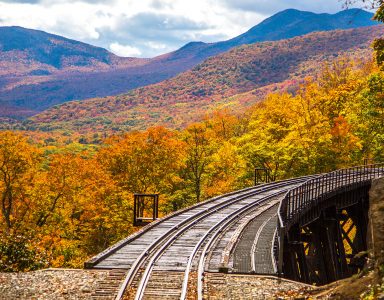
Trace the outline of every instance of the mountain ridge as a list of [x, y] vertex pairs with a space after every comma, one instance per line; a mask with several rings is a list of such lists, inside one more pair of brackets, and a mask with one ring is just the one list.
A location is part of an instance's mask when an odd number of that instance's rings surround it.
[[[287, 9], [277, 13], [261, 22], [239, 36], [227, 40], [214, 43], [192, 42], [185, 45], [181, 48], [175, 51], [178, 54], [188, 46], [189, 51], [192, 45], [197, 54], [201, 54], [201, 51], [205, 51], [207, 56], [215, 55], [226, 51], [233, 47], [239, 46], [245, 44], [251, 44], [256, 42], [280, 40], [289, 38], [317, 31], [324, 31], [340, 29], [350, 29], [359, 27], [372, 26], [380, 23], [372, 20], [373, 14], [360, 9], [353, 8], [353, 9], [346, 10], [333, 14], [324, 13], [318, 14], [311, 12], [294, 9]], [[285, 23], [289, 23], [283, 29], [291, 28], [295, 29], [299, 28], [299, 32], [281, 31], [277, 30]], [[334, 18], [341, 19], [344, 21], [340, 23], [335, 22]], [[310, 25], [303, 26], [304, 20]], [[324, 24], [321, 26], [317, 26], [318, 23]], [[326, 17], [326, 21], [322, 20]], [[269, 27], [271, 23], [273, 26]]]
[[[80, 100], [97, 97], [111, 96], [125, 93], [133, 89], [163, 81], [189, 69], [204, 61], [204, 59], [223, 53], [239, 45], [250, 43], [261, 39], [260, 35], [271, 23], [283, 30], [279, 33], [271, 29], [272, 35], [264, 35], [263, 40], [281, 39], [288, 34], [284, 31], [288, 26], [279, 19], [284, 18], [292, 23], [290, 35], [301, 34], [303, 31], [301, 23], [297, 26], [297, 19], [303, 22], [309, 18], [324, 18], [324, 14], [318, 14], [290, 9], [283, 11], [265, 20], [241, 35], [230, 40], [215, 43], [191, 42], [177, 50], [151, 59], [135, 58], [121, 58], [104, 49], [43, 32], [26, 29], [24, 33], [21, 27], [12, 28], [20, 36], [12, 42], [20, 41], [26, 43], [43, 39], [42, 44], [35, 49], [29, 50], [28, 45], [15, 44], [13, 50], [4, 43], [11, 38], [1, 32], [4, 27], [0, 29], [0, 116], [22, 118], [36, 114], [54, 105], [73, 100]], [[361, 10], [349, 10], [334, 14], [325, 14], [329, 20], [325, 22], [328, 28], [375, 24], [371, 19], [372, 14]], [[311, 25], [306, 31], [318, 29]], [[32, 38], [24, 35], [33, 33]], [[348, 24], [354, 18], [355, 23]], [[355, 15], [361, 16], [356, 20]], [[312, 20], [310, 24], [317, 24]]]
[[[55, 34], [49, 34], [43, 31], [30, 29], [17, 26], [6, 26], [4, 27], [0, 27], [0, 40], [1, 50], [5, 52], [12, 51], [22, 51], [31, 50], [31, 58], [43, 63], [51, 65], [58, 68], [62, 67], [60, 59], [60, 53], [54, 51], [61, 48], [49, 47], [48, 42], [49, 40], [53, 45], [55, 43], [64, 45], [64, 49], [71, 51], [70, 55], [81, 55], [93, 58], [97, 58], [106, 63], [109, 63], [113, 54], [103, 48], [90, 45], [79, 41], [75, 41]], [[71, 47], [65, 47], [66, 42]]]
[[180, 128], [191, 122], [197, 121], [204, 113], [223, 107], [230, 107], [239, 110], [258, 101], [268, 92], [288, 89], [296, 86], [307, 76], [316, 74], [321, 64], [334, 61], [340, 57], [347, 56], [366, 60], [372, 53], [370, 45], [374, 39], [382, 36], [384, 25], [353, 29], [311, 33], [306, 35], [284, 40], [244, 45], [208, 59], [190, 70], [165, 81], [145, 87], [138, 88], [122, 95], [68, 102], [45, 111], [33, 117], [25, 124], [30, 128], [49, 130], [61, 128], [83, 132], [98, 130], [103, 131], [144, 129], [149, 126], [160, 125], [175, 128]]

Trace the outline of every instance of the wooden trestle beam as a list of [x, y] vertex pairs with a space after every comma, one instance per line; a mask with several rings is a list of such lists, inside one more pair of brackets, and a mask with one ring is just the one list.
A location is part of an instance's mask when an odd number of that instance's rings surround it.
[[[363, 195], [358, 202], [347, 207], [337, 207], [338, 200], [336, 195], [334, 200], [335, 206], [329, 206], [323, 209], [317, 218], [308, 224], [302, 225], [298, 223], [291, 228], [285, 237], [284, 258], [284, 276], [296, 280], [312, 284], [321, 285], [347, 277], [359, 271], [363, 267], [366, 257], [360, 253], [366, 250], [367, 245], [366, 240], [368, 216], [368, 205], [367, 197]], [[343, 195], [341, 200], [344, 204], [346, 195]]]

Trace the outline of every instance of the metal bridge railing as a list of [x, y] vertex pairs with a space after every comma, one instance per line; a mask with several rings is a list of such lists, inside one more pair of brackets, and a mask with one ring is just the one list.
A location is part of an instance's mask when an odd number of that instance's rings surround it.
[[323, 200], [322, 196], [345, 187], [357, 184], [362, 184], [375, 178], [384, 176], [384, 163], [383, 163], [369, 165], [359, 166], [346, 169], [342, 169], [320, 175], [307, 181], [301, 185], [289, 191], [281, 201], [278, 212], [278, 233], [277, 237], [278, 249], [278, 273], [282, 275], [283, 249], [284, 237], [292, 225], [296, 223], [302, 215], [314, 207], [317, 207]]

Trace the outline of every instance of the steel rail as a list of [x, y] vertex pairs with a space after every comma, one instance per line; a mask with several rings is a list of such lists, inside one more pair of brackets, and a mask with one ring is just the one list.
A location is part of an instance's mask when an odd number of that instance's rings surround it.
[[213, 208], [209, 209], [209, 211], [204, 211], [200, 214], [190, 217], [191, 222], [190, 222], [183, 227], [178, 226], [177, 231], [174, 236], [167, 240], [156, 252], [152, 257], [149, 262], [145, 270], [141, 279], [136, 293], [135, 300], [139, 300], [143, 297], [145, 288], [149, 279], [151, 273], [155, 262], [172, 243], [183, 233], [200, 221], [211, 215], [216, 213], [220, 210], [224, 209], [240, 201], [248, 198], [261, 192], [265, 192], [273, 190], [278, 187], [296, 183], [297, 181], [301, 182], [303, 180], [294, 178], [289, 180], [276, 183], [277, 184], [268, 185], [263, 189], [260, 190], [258, 189], [246, 194], [228, 200], [220, 204]]
[[[186, 212], [202, 205], [216, 201], [226, 197], [235, 196], [217, 204], [207, 208], [207, 209], [199, 212], [193, 216], [189, 217], [175, 225], [159, 237], [146, 248], [135, 261], [132, 265], [123, 282], [114, 300], [120, 300], [123, 296], [126, 289], [132, 282], [139, 269], [144, 262], [145, 258], [149, 255], [154, 248], [155, 248], [176, 230], [177, 230], [182, 226], [194, 220], [198, 216], [202, 214], [206, 213], [228, 202], [236, 200], [238, 196], [234, 195], [239, 194], [246, 192], [244, 195], [248, 195], [249, 196], [266, 186], [269, 186], [270, 184], [262, 185], [256, 187], [248, 188], [239, 191], [226, 194], [204, 202], [194, 206], [189, 209], [183, 210], [183, 212]], [[168, 220], [171, 218], [167, 218]]]
[[[256, 265], [255, 256], [256, 248], [260, 235], [262, 231], [266, 225], [271, 219], [277, 215], [277, 213], [276, 213], [264, 221], [257, 231], [254, 241], [251, 248], [251, 262], [252, 272], [255, 273], [256, 273]], [[274, 246], [270, 247], [273, 248], [273, 247]]]
[[[222, 195], [216, 196], [204, 201], [195, 204], [189, 207], [181, 209], [168, 215], [154, 221], [149, 224], [142, 229], [133, 234], [108, 248], [96, 256], [95, 256], [85, 263], [85, 267], [88, 268], [93, 267], [101, 261], [114, 253], [131, 242], [137, 239], [152, 229], [170, 219], [177, 216], [192, 210], [219, 200], [234, 195], [247, 192], [248, 191], [261, 188], [270, 184], [271, 183], [266, 183], [256, 186], [248, 187], [243, 189], [227, 193]], [[279, 180], [274, 183], [280, 182]]]
[[[186, 299], [188, 286], [189, 274], [192, 267], [192, 263], [199, 249], [209, 235], [213, 234], [210, 240], [206, 245], [211, 245], [225, 229], [237, 221], [240, 216], [241, 215], [251, 210], [270, 199], [284, 193], [285, 192], [278, 192], [276, 193], [262, 198], [257, 202], [252, 203], [239, 209], [234, 211], [212, 227], [206, 233], [199, 241], [196, 245], [191, 254], [185, 272], [181, 296], [180, 300]], [[200, 266], [200, 260], [205, 256], [207, 247], [205, 247], [200, 257], [199, 264]], [[215, 233], [214, 231], [219, 227], [219, 228]], [[271, 208], [267, 208], [267, 210]]]
[[222, 257], [220, 261], [220, 266], [227, 267], [229, 262], [230, 257], [229, 257], [238, 241], [242, 235], [243, 231], [245, 231], [249, 224], [265, 212], [275, 206], [277, 205], [275, 204], [271, 204], [273, 205], [268, 206], [262, 211], [258, 211], [254, 213], [247, 213], [247, 215], [243, 217], [242, 222], [236, 229], [232, 235], [231, 239], [230, 240], [225, 247], [222, 253]]
[[[241, 214], [247, 213], [255, 208], [255, 206], [259, 206], [262, 202], [266, 202], [266, 201], [285, 193], [285, 191], [280, 191], [273, 194], [265, 196], [265, 197], [259, 200], [259, 202], [252, 203], [247, 206], [241, 208], [234, 212], [230, 217], [221, 221], [225, 224], [217, 224], [221, 226], [212, 236], [203, 249], [199, 260], [197, 276], [197, 292], [198, 300], [203, 300], [203, 286], [202, 286], [204, 274], [205, 257], [207, 256], [207, 253], [211, 247], [216, 241], [224, 229], [232, 225]], [[265, 211], [271, 209], [271, 207], [267, 207]], [[186, 298], [179, 298], [184, 300]]]
[[[266, 184], [259, 185], [255, 187], [246, 188], [241, 190], [229, 193], [221, 196], [215, 197], [211, 199], [197, 204], [189, 208], [181, 210], [184, 213], [206, 204], [211, 204], [211, 203], [226, 197], [231, 197], [206, 209], [201, 211], [190, 217], [189, 217], [175, 225], [154, 241], [139, 255], [132, 265], [120, 287], [115, 300], [121, 300], [127, 287], [130, 286], [139, 269], [144, 263], [147, 257], [153, 252], [155, 248], [162, 244], [167, 238], [181, 227], [197, 218], [200, 215], [220, 207], [225, 204], [231, 202], [241, 201], [243, 196], [245, 197], [249, 197], [272, 187], [275, 188], [282, 184], [307, 178], [309, 176], [304, 176]], [[163, 218], [159, 223], [170, 219], [174, 216], [180, 215], [182, 213], [176, 213], [171, 216]]]
[[[197, 277], [198, 275], [197, 283], [198, 287], [197, 289], [198, 295], [198, 299], [201, 300], [203, 299], [203, 291], [202, 293], [203, 288], [202, 286], [204, 269], [205, 259], [208, 250], [211, 246], [216, 240], [221, 233], [224, 228], [229, 226], [233, 223], [235, 218], [236, 218], [241, 214], [243, 214], [254, 208], [254, 206], [260, 205], [260, 202], [264, 202], [271, 198], [275, 197], [281, 194], [285, 194], [284, 190], [283, 192], [278, 192], [272, 195], [269, 195], [264, 198], [260, 199], [259, 203], [253, 203], [250, 205], [239, 209], [236, 213], [235, 217], [233, 217], [221, 226], [219, 230], [218, 229], [211, 238], [209, 242], [206, 244], [201, 253], [198, 268], [198, 272]], [[184, 282], [188, 282], [188, 279], [185, 279]], [[265, 209], [268, 210], [272, 208], [270, 207]], [[185, 299], [184, 297], [179, 299]], [[225, 221], [227, 220], [222, 220]]]

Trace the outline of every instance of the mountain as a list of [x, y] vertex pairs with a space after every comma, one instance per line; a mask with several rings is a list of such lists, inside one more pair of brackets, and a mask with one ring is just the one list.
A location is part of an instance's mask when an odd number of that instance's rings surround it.
[[148, 61], [147, 59], [135, 58], [122, 58], [115, 55], [102, 48], [93, 46], [41, 31], [12, 26], [13, 27], [0, 27], [0, 65], [1, 63], [0, 75], [2, 78], [7, 77], [12, 78], [32, 76], [38, 77], [66, 73], [85, 72], [96, 69], [99, 70], [114, 68], [130, 67], [144, 64]]
[[349, 29], [367, 26], [375, 25], [379, 24], [377, 22], [372, 20], [373, 14], [360, 9], [351, 9], [342, 11], [335, 14], [328, 14], [324, 13], [320, 14], [292, 9], [287, 9], [265, 20], [245, 33], [227, 42], [228, 43], [239, 45], [240, 44], [248, 44], [261, 41], [271, 41], [289, 38], [317, 31], [326, 31], [340, 29]]
[[314, 76], [325, 62], [329, 63], [341, 57], [350, 57], [368, 59], [373, 54], [370, 45], [374, 39], [382, 36], [384, 25], [354, 29], [318, 32], [285, 40], [258, 43], [237, 47], [225, 53], [210, 58], [192, 69], [166, 81], [133, 90], [126, 94], [80, 101], [68, 102], [50, 109], [31, 118], [25, 125], [29, 129], [51, 130], [60, 129], [83, 132], [108, 131], [140, 129], [159, 124], [175, 128], [179, 128], [199, 119], [205, 114], [213, 110], [225, 107], [238, 111], [257, 102], [267, 92], [293, 88], [307, 76]]
[[208, 44], [200, 42], [192, 42], [170, 55], [171, 58], [187, 56], [195, 56], [197, 60], [203, 59], [226, 51], [234, 47], [246, 44], [251, 44], [256, 42], [281, 40], [298, 36], [317, 31], [327, 31], [339, 29], [351, 29], [360, 27], [377, 25], [379, 23], [372, 20], [373, 14], [369, 12], [359, 9], [354, 9], [344, 10], [335, 14], [330, 14], [324, 13], [320, 14], [292, 9], [287, 9], [276, 14], [268, 18], [244, 33], [232, 39], [225, 41], [216, 43]]
[[[96, 86], [96, 80], [92, 81], [90, 85], [84, 88], [82, 86], [82, 74], [86, 80], [88, 74], [99, 74], [109, 72], [119, 73], [121, 69], [135, 68], [148, 62], [148, 59], [134, 58], [122, 58], [115, 55], [102, 48], [93, 46], [41, 31], [12, 26], [13, 27], [0, 27], [0, 114], [5, 115], [19, 114], [26, 115], [35, 113], [34, 108], [38, 107], [37, 111], [55, 104], [74, 99], [84, 90], [83, 96], [92, 95], [91, 87]], [[95, 92], [94, 96], [99, 95]]]
[[117, 95], [139, 87], [163, 81], [189, 69], [200, 63], [205, 59], [224, 52], [241, 45], [264, 41], [271, 41], [284, 39], [316, 31], [351, 28], [376, 24], [372, 19], [372, 14], [362, 10], [354, 9], [343, 11], [334, 15], [326, 14], [317, 14], [290, 9], [281, 12], [267, 19], [243, 34], [227, 41], [207, 44], [200, 42], [192, 42], [176, 51], [150, 59], [132, 58], [121, 58], [104, 49], [40, 31], [16, 27], [0, 27], [0, 116], [23, 118], [33, 115], [55, 105], [72, 100], [80, 100], [90, 98]]
[[[14, 26], [12, 27], [0, 27], [0, 39], [1, 51], [10, 56], [18, 56], [22, 59], [27, 58], [34, 61], [39, 64], [51, 66], [55, 68], [64, 68], [70, 66], [76, 66], [80, 67], [94, 65], [98, 63], [110, 64], [115, 56], [102, 48], [96, 47], [83, 43], [64, 38], [60, 36], [49, 34], [42, 31], [27, 29], [20, 27]], [[45, 72], [40, 73], [35, 71], [36, 75], [45, 75]]]

